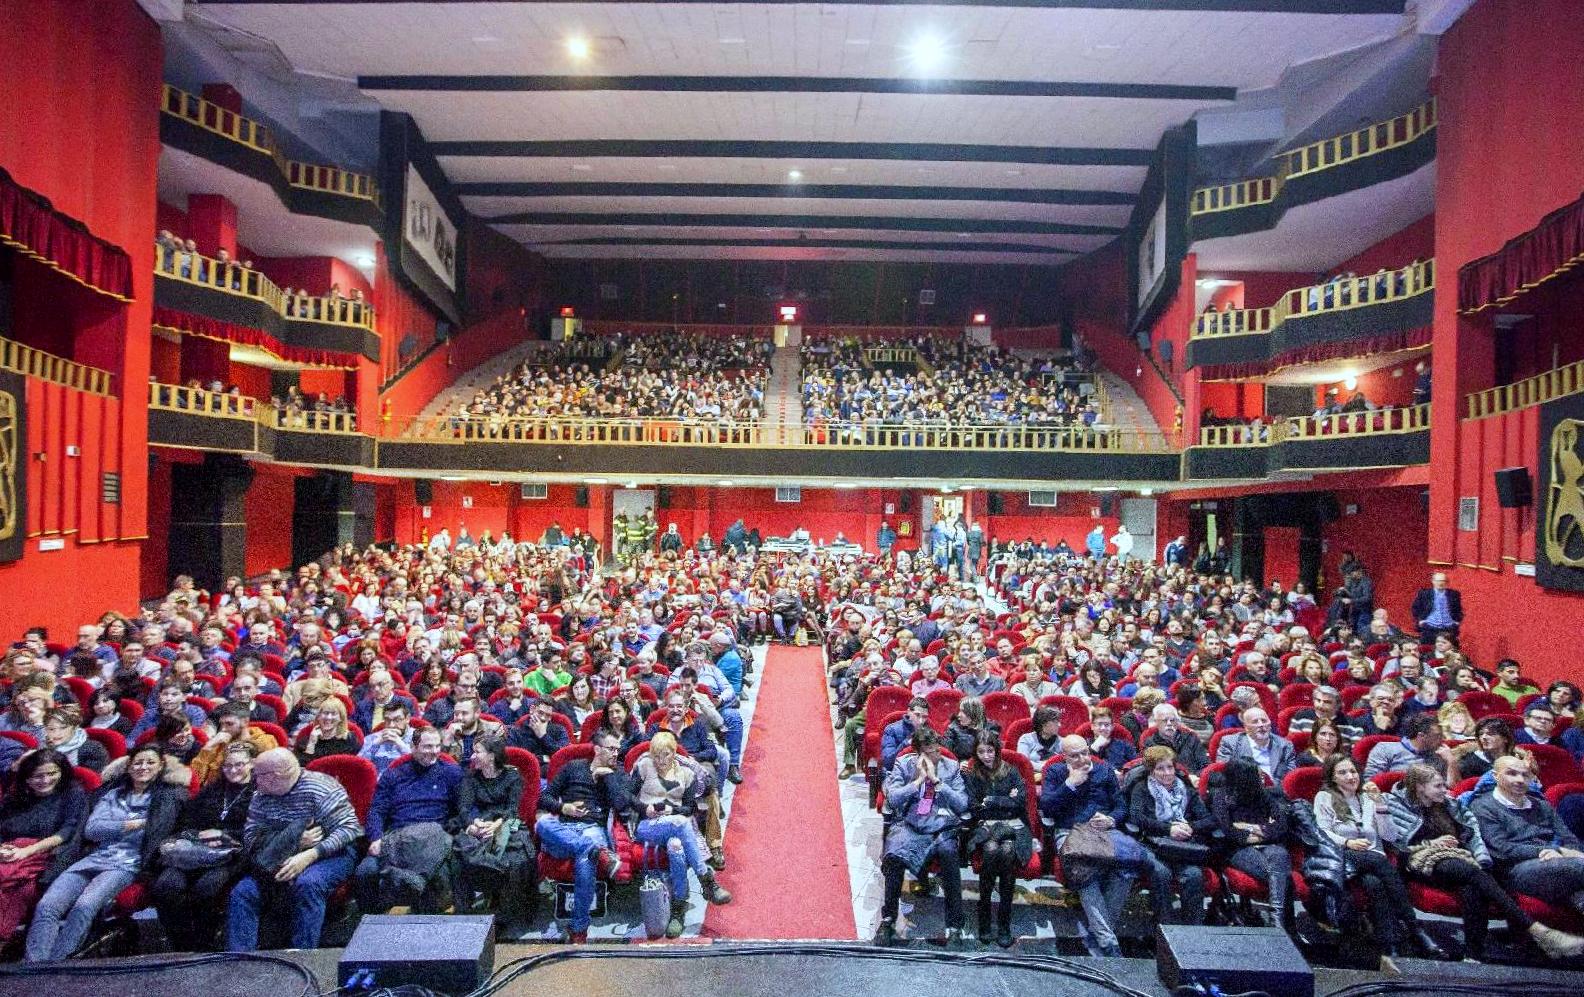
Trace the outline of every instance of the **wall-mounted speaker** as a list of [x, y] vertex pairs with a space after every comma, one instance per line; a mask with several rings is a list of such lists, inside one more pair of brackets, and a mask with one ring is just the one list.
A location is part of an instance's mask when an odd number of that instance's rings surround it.
[[579, 486], [575, 492], [574, 501], [575, 508], [587, 508], [590, 503], [590, 496], [589, 489], [585, 486]]
[[1174, 345], [1172, 341], [1168, 340], [1162, 340], [1156, 345], [1158, 356], [1161, 362], [1169, 367], [1172, 362], [1174, 353]]
[[673, 494], [671, 486], [667, 486], [661, 485], [657, 491], [657, 506], [661, 509], [669, 509], [673, 501]]
[[915, 506], [915, 493], [910, 490], [902, 490], [899, 496], [898, 507], [901, 513], [908, 514], [914, 512]]
[[1334, 495], [1329, 492], [1316, 497], [1316, 515], [1322, 523], [1334, 522], [1341, 517], [1341, 508]]
[[1001, 493], [992, 491], [988, 493], [987, 499], [988, 503], [988, 515], [999, 515], [1003, 514], [1004, 508], [1004, 501]]
[[1499, 469], [1494, 472], [1495, 485], [1500, 508], [1521, 508], [1530, 506], [1533, 500], [1531, 478], [1527, 467], [1521, 466]]
[[419, 478], [414, 480], [415, 502], [420, 505], [433, 505], [433, 482], [428, 479]]
[[1108, 518], [1113, 517], [1116, 513], [1116, 497], [1108, 493], [1104, 493], [1099, 496], [1099, 503], [1100, 513], [1102, 518]]

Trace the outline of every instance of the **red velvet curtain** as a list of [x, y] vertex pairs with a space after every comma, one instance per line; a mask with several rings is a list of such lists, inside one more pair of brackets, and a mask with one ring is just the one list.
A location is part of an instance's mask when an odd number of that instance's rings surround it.
[[289, 362], [320, 367], [330, 367], [355, 370], [358, 366], [358, 356], [351, 353], [291, 346], [259, 330], [222, 321], [207, 317], [155, 306], [151, 324], [172, 329], [182, 333], [255, 347]]
[[1505, 304], [1539, 284], [1565, 271], [1584, 260], [1584, 196], [1546, 216], [1536, 227], [1510, 240], [1497, 252], [1468, 263], [1458, 272], [1458, 309], [1466, 314]]
[[92, 235], [84, 225], [55, 211], [47, 199], [17, 184], [4, 169], [0, 169], [0, 243], [15, 249], [74, 279], [90, 289], [125, 302], [132, 300], [131, 260], [125, 251]]
[[1367, 357], [1413, 349], [1429, 345], [1431, 338], [1431, 327], [1427, 327], [1360, 340], [1315, 345], [1290, 351], [1277, 358], [1267, 361], [1203, 366], [1199, 368], [1203, 381], [1231, 381], [1253, 379], [1266, 376], [1281, 368], [1307, 363], [1315, 363], [1353, 357]]

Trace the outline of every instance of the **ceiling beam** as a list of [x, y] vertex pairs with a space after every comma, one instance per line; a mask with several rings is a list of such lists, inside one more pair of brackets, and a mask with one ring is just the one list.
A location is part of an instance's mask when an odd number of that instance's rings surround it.
[[1235, 101], [1237, 87], [1201, 85], [1005, 80], [962, 80], [793, 76], [676, 76], [660, 75], [614, 76], [550, 75], [518, 76], [466, 75], [377, 75], [358, 77], [358, 87], [365, 91], [479, 92], [502, 93], [631, 91], [642, 92], [747, 93], [868, 93], [877, 94], [1161, 100], [1172, 101]]
[[537, 247], [561, 247], [676, 246], [723, 248], [780, 248], [797, 249], [812, 248], [837, 249], [900, 250], [930, 252], [990, 252], [1032, 255], [1077, 255], [1077, 251], [1058, 247], [1041, 246], [1023, 243], [993, 242], [989, 243], [967, 240], [948, 242], [843, 239], [822, 237], [791, 239], [726, 239], [626, 236], [535, 242], [530, 243]]
[[576, 226], [643, 226], [701, 228], [775, 228], [799, 230], [842, 229], [931, 232], [1012, 233], [1031, 235], [1114, 235], [1123, 231], [1121, 227], [1011, 219], [976, 219], [954, 218], [764, 214], [711, 214], [622, 212], [616, 213], [524, 212], [482, 219], [493, 225]]
[[937, 143], [829, 142], [741, 140], [645, 140], [599, 139], [525, 141], [501, 140], [468, 140], [430, 141], [429, 148], [436, 157], [465, 156], [504, 158], [753, 158], [818, 160], [835, 159], [904, 161], [979, 162], [1081, 166], [1150, 166], [1154, 149], [980, 145]]
[[1092, 190], [887, 185], [702, 183], [629, 182], [547, 182], [481, 181], [452, 184], [459, 196], [534, 197], [625, 196], [697, 198], [712, 197], [863, 199], [939, 201], [975, 201], [1067, 205], [1131, 206], [1137, 200], [1134, 194], [1118, 191]]
[[[1396, 15], [1404, 12], [1406, 0], [958, 0], [945, 4], [938, 0], [821, 0], [826, 6], [916, 6], [1015, 7], [1035, 9], [1092, 9], [1134, 11], [1238, 12], [1355, 15]], [[195, 6], [235, 6], [258, 5], [287, 6], [344, 6], [407, 3], [411, 0], [189, 0]], [[668, 4], [681, 3], [751, 5], [783, 5], [805, 3], [809, 0], [623, 0], [631, 4]], [[503, 0], [494, 6], [562, 3], [602, 3], [608, 0]], [[429, 0], [439, 4], [476, 4], [480, 0]]]

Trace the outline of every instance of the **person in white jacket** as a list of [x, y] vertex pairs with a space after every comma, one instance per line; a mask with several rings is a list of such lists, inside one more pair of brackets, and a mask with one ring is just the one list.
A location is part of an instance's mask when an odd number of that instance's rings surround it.
[[1130, 560], [1134, 546], [1134, 539], [1124, 524], [1119, 524], [1116, 532], [1110, 539], [1110, 543], [1116, 550], [1118, 558], [1123, 561]]

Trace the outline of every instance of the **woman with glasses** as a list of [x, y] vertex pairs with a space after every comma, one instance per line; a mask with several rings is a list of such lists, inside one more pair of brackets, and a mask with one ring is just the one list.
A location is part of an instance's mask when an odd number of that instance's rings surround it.
[[207, 951], [214, 947], [217, 926], [224, 922], [223, 902], [242, 868], [240, 844], [248, 810], [254, 794], [253, 766], [257, 751], [252, 743], [240, 740], [228, 746], [221, 765], [221, 778], [212, 781], [184, 806], [176, 835], [160, 845], [160, 870], [150, 889], [151, 897], [174, 951]]

